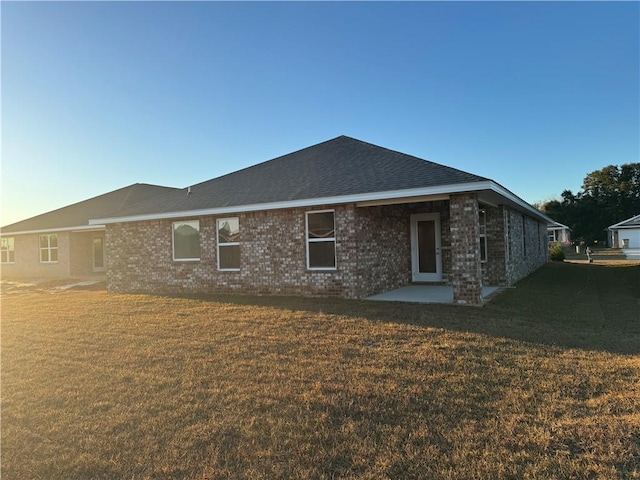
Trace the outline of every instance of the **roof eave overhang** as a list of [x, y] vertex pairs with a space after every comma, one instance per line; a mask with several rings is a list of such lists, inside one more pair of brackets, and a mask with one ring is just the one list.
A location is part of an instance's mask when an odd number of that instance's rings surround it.
[[571, 230], [571, 228], [566, 225], [562, 224], [558, 222], [553, 221], [548, 227], [551, 229], [567, 229]]
[[609, 227], [606, 228], [609, 230], [629, 229], [640, 229], [640, 225], [623, 225], [615, 226], [617, 225], [613, 225]]
[[64, 227], [44, 229], [40, 229], [17, 231], [4, 231], [0, 230], [0, 236], [10, 236], [30, 234], [42, 234], [62, 232], [79, 232], [98, 231], [103, 230], [106, 228], [104, 224], [95, 223], [95, 224], [86, 225], [82, 226]]
[[[630, 218], [616, 224], [615, 224], [608, 227], [606, 228], [612, 230], [610, 229], [631, 228], [639, 228], [640, 226], [639, 224], [635, 224], [631, 223], [636, 221], [640, 219], [640, 215], [636, 215], [636, 216]], [[629, 225], [624, 225], [627, 224]]]
[[464, 183], [421, 188], [367, 193], [348, 195], [303, 199], [266, 203], [227, 206], [203, 209], [126, 216], [94, 219], [89, 220], [89, 225], [101, 225], [165, 219], [174, 219], [190, 217], [268, 210], [284, 209], [338, 204], [353, 203], [359, 206], [369, 206], [374, 204], [397, 203], [405, 203], [418, 200], [429, 201], [448, 198], [451, 194], [471, 192], [491, 192], [500, 196], [507, 203], [545, 222], [552, 222], [552, 220], [502, 186], [490, 180], [485, 181]]

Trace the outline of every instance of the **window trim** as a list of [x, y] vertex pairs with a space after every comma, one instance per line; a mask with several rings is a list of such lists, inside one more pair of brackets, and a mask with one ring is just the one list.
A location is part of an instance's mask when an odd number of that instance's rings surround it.
[[217, 271], [232, 271], [236, 272], [241, 270], [240, 266], [237, 268], [221, 268], [220, 263], [220, 246], [236, 246], [240, 247], [241, 242], [230, 242], [220, 243], [219, 236], [219, 222], [223, 221], [236, 220], [238, 221], [238, 228], [240, 231], [240, 219], [239, 215], [234, 217], [227, 217], [217, 218], [215, 223], [216, 231], [216, 237], [217, 259]]
[[[59, 251], [57, 233], [53, 233], [51, 234], [45, 234], [39, 235], [38, 240], [38, 248], [39, 259], [40, 263], [47, 264], [53, 264], [59, 262]], [[41, 245], [43, 236], [47, 238], [47, 247], [42, 247]], [[48, 251], [47, 256], [48, 260], [42, 260], [42, 251]], [[51, 246], [51, 240], [52, 236], [56, 238], [56, 246], [54, 247]], [[51, 260], [52, 255], [51, 254], [54, 249], [56, 252], [56, 260]]]
[[[15, 237], [11, 236], [9, 237], [2, 237], [2, 240], [6, 240], [9, 245], [5, 249], [3, 243], [4, 242], [0, 241], [0, 264], [15, 264]], [[6, 251], [6, 261], [2, 261], [3, 255]]]
[[[305, 211], [305, 235], [306, 257], [306, 264], [307, 270], [314, 271], [334, 271], [338, 269], [337, 254], [336, 220], [335, 209], [326, 209], [322, 210]], [[309, 243], [319, 243], [322, 242], [334, 242], [334, 267], [314, 267], [310, 266]], [[333, 237], [321, 238], [309, 238], [309, 215], [312, 214], [327, 213], [329, 212], [333, 213]]]
[[[487, 218], [487, 212], [486, 208], [479, 208], [479, 233], [480, 255], [480, 260], [482, 264], [487, 263], [488, 259], [488, 247], [486, 230]], [[484, 249], [483, 244], [482, 239], [484, 239]], [[484, 260], [482, 258], [484, 252]]]
[[199, 242], [200, 240], [200, 223], [199, 219], [192, 219], [186, 220], [176, 221], [172, 222], [171, 230], [172, 246], [172, 258], [174, 262], [196, 262], [200, 261], [200, 257], [194, 258], [176, 258], [175, 253], [175, 228], [176, 224], [182, 224], [197, 223], [198, 237]]

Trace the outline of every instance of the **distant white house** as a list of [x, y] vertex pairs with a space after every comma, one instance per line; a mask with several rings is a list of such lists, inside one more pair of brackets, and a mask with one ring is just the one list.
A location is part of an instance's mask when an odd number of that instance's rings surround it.
[[614, 248], [621, 248], [627, 259], [640, 259], [640, 214], [633, 217], [608, 227], [609, 235], [609, 243]]
[[550, 243], [556, 243], [569, 244], [571, 243], [570, 232], [571, 229], [567, 226], [557, 222], [553, 222], [548, 225], [547, 229]]

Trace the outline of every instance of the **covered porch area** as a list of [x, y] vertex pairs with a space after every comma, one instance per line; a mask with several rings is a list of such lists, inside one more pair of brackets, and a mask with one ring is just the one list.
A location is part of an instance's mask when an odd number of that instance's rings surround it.
[[[483, 265], [489, 264], [492, 272], [504, 271], [498, 264], [505, 259], [495, 255], [487, 259], [487, 244], [496, 245], [503, 232], [496, 229], [487, 229], [487, 217], [502, 220], [502, 211], [497, 207], [492, 207], [494, 214], [487, 216], [484, 211], [490, 206], [480, 207], [479, 195], [474, 192], [464, 192], [442, 196], [427, 197], [369, 202], [356, 204], [356, 216], [358, 223], [359, 266], [362, 273], [362, 290], [358, 297], [378, 300], [405, 301], [427, 303], [450, 303], [466, 305], [482, 305], [484, 296], [488, 295], [490, 291], [482, 291], [482, 285], [504, 285], [502, 279], [494, 280], [495, 275], [483, 277]], [[487, 237], [497, 236], [496, 241], [487, 242]]]
[[491, 190], [454, 192], [444, 195], [413, 197], [356, 203], [356, 210], [359, 254], [358, 263], [361, 289], [357, 297], [365, 299], [427, 303], [451, 303], [459, 305], [483, 305], [501, 287], [512, 285], [547, 262], [548, 242], [547, 226], [549, 219], [516, 197]]

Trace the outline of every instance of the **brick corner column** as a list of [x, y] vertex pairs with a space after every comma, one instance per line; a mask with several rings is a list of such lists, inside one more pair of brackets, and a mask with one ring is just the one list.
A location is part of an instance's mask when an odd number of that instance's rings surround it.
[[473, 193], [451, 194], [450, 201], [450, 220], [452, 269], [451, 278], [453, 289], [453, 303], [460, 305], [482, 305], [482, 277], [480, 253], [479, 228], [479, 210], [477, 194]]

